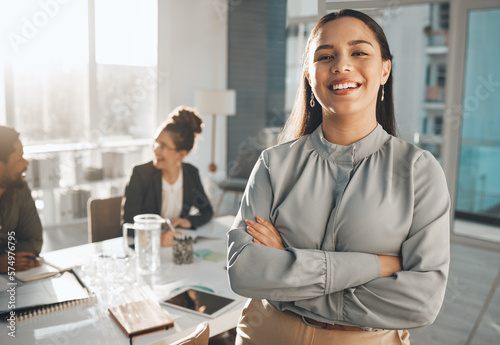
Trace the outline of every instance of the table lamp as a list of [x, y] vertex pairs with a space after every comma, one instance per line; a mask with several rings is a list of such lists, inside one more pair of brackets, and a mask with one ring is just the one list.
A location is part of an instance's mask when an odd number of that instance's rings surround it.
[[236, 109], [236, 90], [197, 90], [195, 94], [195, 108], [202, 114], [212, 114], [213, 119], [212, 124], [212, 137], [211, 158], [211, 162], [208, 167], [209, 172], [215, 172], [217, 168], [215, 161], [216, 133], [216, 115], [227, 116], [235, 115]]

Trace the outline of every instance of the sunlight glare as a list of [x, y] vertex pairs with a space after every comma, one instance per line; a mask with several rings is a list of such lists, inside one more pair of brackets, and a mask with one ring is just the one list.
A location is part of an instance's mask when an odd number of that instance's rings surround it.
[[96, 1], [96, 60], [98, 64], [110, 64], [140, 66], [156, 66], [157, 62], [157, 0], [144, 0], [140, 1], [128, 0], [108, 0], [106, 1]]
[[74, 68], [80, 68], [88, 62], [88, 41], [87, 6], [85, 1], [61, 2], [53, 0], [43, 1], [3, 2], [0, 6], [2, 29], [4, 39], [4, 59], [11, 61], [14, 68], [19, 72], [30, 75], [42, 75], [50, 66], [57, 65], [63, 66], [63, 70], [68, 71]]

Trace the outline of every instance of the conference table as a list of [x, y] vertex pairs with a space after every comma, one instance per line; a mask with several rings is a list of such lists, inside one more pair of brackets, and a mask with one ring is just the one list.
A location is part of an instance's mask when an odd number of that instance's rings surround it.
[[174, 319], [174, 327], [167, 330], [148, 334], [133, 338], [133, 344], [169, 344], [193, 332], [199, 323], [207, 320], [210, 325], [210, 335], [214, 336], [235, 327], [245, 299], [231, 291], [228, 283], [226, 261], [226, 234], [233, 221], [233, 215], [215, 218], [195, 231], [197, 235], [194, 245], [194, 251], [203, 255], [194, 255], [193, 264], [174, 265], [172, 247], [160, 247], [161, 267], [153, 274], [143, 274], [135, 268], [133, 256], [125, 257], [122, 237], [100, 242], [87, 244], [46, 253], [42, 257], [47, 263], [62, 268], [74, 267], [79, 276], [94, 293], [94, 297], [85, 303], [49, 313], [17, 321], [15, 338], [9, 336], [6, 322], [0, 322], [0, 344], [38, 344], [42, 345], [81, 344], [129, 344], [129, 338], [110, 315], [107, 308], [125, 303], [151, 298], [160, 301], [174, 292], [187, 287], [201, 288], [238, 301], [235, 306], [218, 316], [213, 318], [184, 311], [178, 308], [162, 305], [163, 309]]

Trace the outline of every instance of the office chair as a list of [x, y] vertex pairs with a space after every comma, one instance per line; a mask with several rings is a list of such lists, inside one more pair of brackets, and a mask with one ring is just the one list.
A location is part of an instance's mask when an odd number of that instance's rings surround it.
[[111, 197], [102, 199], [96, 198], [89, 198], [87, 203], [88, 225], [88, 235], [89, 243], [103, 241], [112, 238], [121, 236], [121, 208], [122, 196], [113, 196]]

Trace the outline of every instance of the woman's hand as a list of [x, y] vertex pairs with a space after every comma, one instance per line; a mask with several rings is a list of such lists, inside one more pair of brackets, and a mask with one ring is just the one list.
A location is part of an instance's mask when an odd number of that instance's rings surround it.
[[175, 227], [179, 227], [187, 229], [191, 229], [192, 228], [192, 224], [188, 219], [184, 218], [179, 218], [179, 217], [171, 220], [173, 226]]
[[175, 232], [171, 230], [167, 230], [161, 234], [161, 246], [169, 247], [172, 246], [173, 242], [173, 237], [174, 239], [175, 235], [182, 235], [182, 233], [180, 232], [175, 231]]
[[379, 263], [380, 261], [381, 273], [381, 278], [390, 277], [394, 275], [394, 273], [395, 273], [402, 270], [402, 265], [401, 258], [397, 256], [392, 256], [378, 255]]
[[245, 221], [247, 225], [247, 231], [254, 239], [254, 243], [260, 244], [265, 246], [284, 250], [284, 248], [280, 234], [272, 224], [266, 220], [260, 217], [256, 217], [257, 222], [247, 219]]

